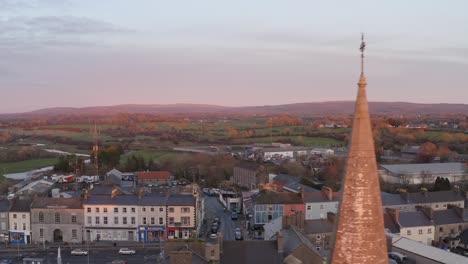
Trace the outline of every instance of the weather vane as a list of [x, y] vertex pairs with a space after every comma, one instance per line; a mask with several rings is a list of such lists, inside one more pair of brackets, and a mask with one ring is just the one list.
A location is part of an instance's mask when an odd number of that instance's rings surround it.
[[361, 55], [361, 72], [363, 75], [364, 69], [364, 52], [366, 45], [366, 43], [364, 41], [364, 35], [362, 32], [361, 36], [361, 40], [362, 40], [360, 47]]

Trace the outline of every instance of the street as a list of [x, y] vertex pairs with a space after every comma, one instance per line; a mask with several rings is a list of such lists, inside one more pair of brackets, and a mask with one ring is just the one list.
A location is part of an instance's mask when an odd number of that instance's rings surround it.
[[[133, 247], [136, 251], [136, 255], [130, 256], [119, 256], [118, 252], [119, 248], [104, 248], [98, 249], [94, 248], [89, 250], [89, 263], [88, 260], [88, 256], [71, 256], [70, 253], [71, 249], [67, 248], [61, 250], [62, 262], [64, 264], [83, 264], [87, 263], [94, 264], [104, 264], [111, 263], [116, 260], [123, 260], [126, 264], [151, 263], [158, 263], [160, 250], [157, 248], [141, 248]], [[54, 264], [57, 263], [57, 249], [51, 250], [46, 251], [34, 251], [20, 252], [21, 254], [36, 258], [46, 258], [48, 263]], [[15, 259], [18, 255], [17, 251], [9, 251], [7, 252], [0, 252], [0, 260], [7, 259]], [[22, 261], [12, 263], [23, 263]]]
[[220, 228], [220, 232], [222, 233], [224, 240], [235, 240], [235, 236], [234, 233], [236, 228], [241, 226], [240, 221], [235, 219], [235, 221], [231, 219], [231, 211], [225, 211], [223, 206], [216, 196], [205, 196], [205, 216], [208, 226], [208, 237], [211, 232], [211, 228], [214, 218], [217, 217], [221, 220]]

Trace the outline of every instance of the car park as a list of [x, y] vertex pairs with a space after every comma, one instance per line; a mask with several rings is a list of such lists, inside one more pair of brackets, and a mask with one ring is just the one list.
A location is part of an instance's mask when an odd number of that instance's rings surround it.
[[135, 255], [136, 253], [136, 251], [132, 249], [126, 248], [122, 248], [119, 250], [119, 254], [122, 255]]
[[84, 256], [88, 255], [88, 251], [80, 249], [74, 249], [76, 250], [72, 250], [71, 253], [72, 256]]

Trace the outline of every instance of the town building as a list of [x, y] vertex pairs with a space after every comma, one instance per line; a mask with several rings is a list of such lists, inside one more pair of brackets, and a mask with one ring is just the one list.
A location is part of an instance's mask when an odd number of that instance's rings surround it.
[[334, 229], [336, 213], [328, 212], [327, 215], [327, 219], [306, 220], [304, 226], [304, 234], [310, 241], [313, 245], [317, 251], [321, 252], [326, 255], [326, 254], [331, 248], [333, 244], [334, 238]]
[[418, 207], [429, 207], [435, 210], [443, 210], [447, 209], [451, 205], [461, 207], [465, 207], [465, 198], [461, 192], [457, 189], [455, 190], [442, 191], [432, 192], [428, 192], [425, 190], [415, 193], [411, 193], [403, 191], [398, 194], [391, 194], [383, 192], [381, 197], [384, 209], [390, 208], [397, 209], [402, 212], [409, 211], [416, 211]]
[[9, 225], [10, 243], [15, 244], [30, 244], [32, 240], [31, 228], [30, 211], [30, 206], [32, 201], [29, 199], [15, 199], [11, 201], [11, 205], [10, 210], [8, 214], [9, 218]]
[[196, 221], [197, 217], [196, 206], [196, 198], [192, 195], [173, 194], [169, 196], [166, 203], [167, 209], [166, 220], [167, 218], [167, 227], [166, 231], [168, 239], [188, 239], [196, 236], [197, 225]]
[[446, 210], [436, 210], [431, 209], [431, 215], [435, 225], [435, 243], [440, 246], [444, 246], [450, 248], [454, 248], [458, 246], [459, 239], [461, 234], [464, 230], [468, 230], [468, 210], [465, 208], [456, 207], [452, 207]]
[[9, 240], [9, 218], [8, 214], [10, 207], [10, 201], [7, 199], [1, 199], [0, 202], [0, 244], [3, 243], [7, 243]]
[[139, 216], [137, 208], [138, 208], [138, 197], [135, 195], [123, 195], [116, 189], [114, 189], [111, 195], [90, 195], [86, 197], [83, 202], [84, 212], [84, 228], [86, 233], [85, 240], [90, 241], [99, 241], [103, 240], [108, 241], [138, 241], [138, 224], [137, 220]]
[[303, 200], [305, 204], [305, 220], [309, 220], [326, 219], [328, 212], [337, 213], [339, 205], [339, 199], [340, 201], [339, 193], [335, 192], [329, 187], [322, 187], [322, 190], [319, 192], [315, 192], [311, 193], [303, 192]]
[[138, 204], [139, 205], [138, 210], [138, 240], [145, 243], [152, 242], [158, 242], [163, 241], [167, 238], [166, 229], [166, 207], [167, 195], [153, 195], [149, 194], [145, 195], [141, 194]]
[[428, 184], [433, 184], [437, 177], [447, 178], [451, 183], [455, 183], [466, 180], [468, 179], [468, 173], [466, 173], [467, 166], [462, 163], [453, 162], [451, 163], [433, 163], [411, 164], [380, 165], [380, 168], [379, 172], [381, 181], [385, 183], [403, 185]]
[[427, 216], [427, 212], [422, 210], [421, 211], [407, 212], [400, 212], [394, 209], [388, 209], [384, 216], [385, 224], [386, 229], [390, 232], [428, 245], [431, 245], [433, 240], [435, 236], [435, 232], [434, 221]]
[[173, 180], [173, 178], [169, 172], [165, 171], [153, 171], [151, 172], [140, 172], [136, 174], [137, 182], [140, 185], [152, 185], [156, 186], [160, 185], [164, 185]]
[[60, 243], [64, 242], [77, 244], [83, 242], [83, 230], [84, 220], [82, 202], [80, 198], [35, 198], [31, 205], [31, 214], [32, 242], [35, 243], [40, 243], [49, 242]]
[[268, 173], [266, 167], [263, 165], [251, 162], [242, 162], [235, 166], [233, 170], [233, 175], [231, 181], [238, 186], [246, 188], [252, 190], [260, 188], [263, 185], [268, 182]]

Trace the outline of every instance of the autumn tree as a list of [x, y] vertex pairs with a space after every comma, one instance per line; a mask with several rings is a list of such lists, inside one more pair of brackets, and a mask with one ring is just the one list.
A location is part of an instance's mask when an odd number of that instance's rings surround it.
[[421, 162], [426, 163], [430, 163], [437, 155], [437, 147], [434, 143], [428, 142], [427, 142], [423, 144], [422, 143], [420, 151], [418, 154], [418, 160]]

